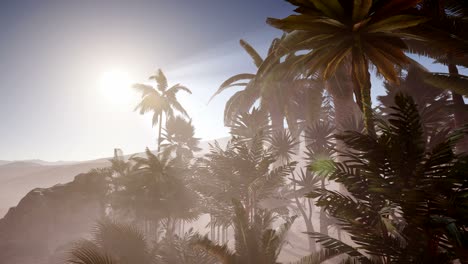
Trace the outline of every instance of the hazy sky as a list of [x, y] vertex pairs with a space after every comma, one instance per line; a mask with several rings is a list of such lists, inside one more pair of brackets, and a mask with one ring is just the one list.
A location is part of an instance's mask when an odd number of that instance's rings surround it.
[[47, 160], [83, 160], [111, 156], [115, 147], [122, 148], [125, 153], [140, 152], [147, 146], [154, 148], [156, 144], [156, 129], [151, 127], [150, 115], [143, 117], [132, 111], [138, 100], [135, 93], [116, 92], [120, 97], [113, 96], [112, 91], [106, 90], [103, 79], [109, 72], [120, 73], [133, 82], [145, 82], [148, 76], [160, 67], [165, 71], [170, 84], [181, 83], [192, 89], [193, 95], [180, 94], [179, 98], [192, 117], [199, 137], [207, 140], [227, 136], [227, 130], [223, 126], [223, 114], [224, 104], [231, 93], [223, 94], [207, 105], [208, 100], [223, 80], [232, 75], [243, 72], [251, 72], [255, 69], [250, 59], [238, 44], [240, 38], [246, 39], [264, 55], [270, 41], [282, 33], [265, 24], [266, 17], [283, 17], [292, 13], [292, 6], [281, 0], [163, 0], [143, 1], [91, 0], [23, 1], [19, 0], [1, 4], [0, 13], [0, 159], [11, 160], [37, 158]]
[[222, 115], [224, 103], [229, 94], [220, 97], [207, 105], [209, 97], [223, 80], [234, 74], [255, 69], [250, 60], [237, 43], [243, 37], [263, 52], [271, 39], [281, 33], [265, 24], [266, 16], [283, 17], [291, 12], [291, 6], [284, 1], [266, 0], [212, 0], [94, 1], [76, 0], [44, 1], [3, 1], [0, 11], [0, 132], [0, 159], [82, 160], [112, 155], [113, 147], [120, 147], [127, 153], [141, 151], [147, 146], [154, 147], [156, 140], [156, 130], [151, 128], [150, 117], [142, 117], [132, 110], [138, 99], [124, 101], [114, 100], [108, 92], [102, 92], [101, 81], [103, 74], [110, 71], [125, 72], [134, 82], [143, 81], [158, 68], [163, 68], [171, 84], [182, 83], [193, 90], [193, 96], [180, 95], [180, 99], [194, 120], [199, 138], [215, 138], [225, 136], [228, 131], [223, 128]]

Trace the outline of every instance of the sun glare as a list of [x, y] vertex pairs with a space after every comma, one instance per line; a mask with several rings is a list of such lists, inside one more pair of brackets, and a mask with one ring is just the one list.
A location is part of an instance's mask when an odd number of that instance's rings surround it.
[[132, 82], [127, 72], [120, 70], [111, 70], [104, 72], [101, 76], [100, 81], [100, 85], [101, 91], [104, 97], [109, 101], [113, 103], [122, 104], [126, 104], [130, 102], [132, 97], [134, 96], [134, 92], [131, 88]]

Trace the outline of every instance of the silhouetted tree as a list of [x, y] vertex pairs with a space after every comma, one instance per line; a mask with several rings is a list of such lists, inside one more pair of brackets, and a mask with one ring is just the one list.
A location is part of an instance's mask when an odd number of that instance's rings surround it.
[[142, 99], [135, 109], [136, 110], [140, 109], [140, 114], [144, 114], [148, 112], [153, 112], [153, 117], [152, 122], [153, 126], [159, 124], [158, 141], [158, 151], [160, 151], [160, 147], [162, 140], [162, 119], [164, 114], [167, 122], [168, 118], [173, 116], [175, 110], [188, 117], [188, 114], [178, 101], [176, 97], [177, 92], [181, 90], [191, 94], [190, 90], [184, 86], [177, 84], [169, 88], [168, 85], [167, 80], [163, 72], [159, 69], [157, 73], [149, 78], [151, 80], [155, 80], [157, 84], [156, 89], [152, 86], [144, 84], [135, 84], [133, 87], [142, 93]]
[[371, 0], [361, 1], [341, 1], [337, 0], [325, 1], [318, 0], [304, 1], [288, 1], [296, 6], [297, 14], [281, 19], [267, 19], [268, 23], [273, 26], [289, 33], [267, 60], [272, 64], [265, 63], [257, 75], [269, 73], [268, 68], [273, 67], [275, 61], [285, 54], [301, 50], [311, 50], [308, 54], [301, 59], [306, 76], [314, 75], [318, 70], [325, 81], [333, 76], [342, 65], [350, 65], [354, 91], [357, 102], [364, 113], [366, 128], [370, 133], [374, 134], [374, 127], [371, 109], [371, 86], [369, 70], [369, 62], [373, 64], [381, 75], [386, 79], [392, 82], [398, 82], [398, 75], [395, 69], [395, 65], [400, 67], [410, 62], [403, 51], [408, 48], [402, 39], [415, 37], [399, 31], [427, 21], [427, 18], [403, 13], [408, 9], [414, 7], [420, 0], [402, 2], [394, 0], [387, 1], [383, 3]]
[[193, 157], [193, 153], [202, 150], [198, 147], [200, 139], [195, 137], [195, 129], [191, 121], [187, 121], [180, 116], [176, 116], [168, 119], [163, 137], [163, 141], [167, 141], [161, 146], [164, 148], [168, 148], [175, 153], [176, 157], [180, 158], [184, 162], [189, 162]]
[[[468, 165], [467, 156], [455, 155], [452, 149], [461, 135], [459, 131], [448, 136], [442, 131], [443, 141], [436, 135], [426, 140], [417, 106], [410, 97], [399, 94], [395, 97], [395, 105], [387, 122], [380, 122], [378, 136], [374, 137], [354, 131], [350, 131], [338, 136], [349, 148], [341, 154], [348, 158], [343, 162], [317, 161], [311, 167], [319, 172], [328, 174], [328, 178], [344, 185], [349, 194], [342, 194], [332, 190], [320, 189], [310, 193], [309, 197], [318, 198], [316, 205], [323, 207], [329, 214], [337, 219], [341, 228], [350, 234], [352, 240], [368, 255], [364, 255], [360, 250], [328, 236], [316, 233], [310, 234], [327, 248], [340, 250], [364, 263], [421, 263], [450, 263], [457, 258], [465, 264], [468, 254], [468, 235], [466, 229], [468, 225], [466, 195], [468, 191], [468, 183], [466, 176]], [[438, 144], [430, 144], [433, 139]], [[370, 260], [369, 255], [377, 259]]]

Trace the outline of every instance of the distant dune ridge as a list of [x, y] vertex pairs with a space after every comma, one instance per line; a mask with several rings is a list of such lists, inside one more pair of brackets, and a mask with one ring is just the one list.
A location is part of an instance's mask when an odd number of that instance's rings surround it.
[[[100, 216], [98, 214], [100, 205], [95, 197], [100, 191], [86, 186], [98, 186], [91, 182], [98, 180], [89, 171], [94, 168], [102, 168], [110, 165], [109, 158], [78, 162], [50, 162], [38, 160], [16, 161], [1, 161], [0, 166], [0, 258], [7, 259], [13, 263], [50, 263], [50, 256], [56, 256], [68, 242], [85, 237]], [[304, 229], [302, 220], [298, 220], [292, 228], [288, 237], [295, 242], [285, 247], [279, 260], [288, 260], [295, 259], [308, 253], [307, 249], [303, 245], [307, 244], [306, 237], [302, 233]], [[208, 217], [204, 215], [190, 226], [203, 233], [208, 222]], [[203, 149], [195, 155], [201, 156], [209, 152], [209, 145], [215, 142], [211, 141], [202, 141], [199, 146]], [[230, 138], [222, 138], [217, 140], [221, 146], [225, 146]], [[20, 252], [33, 252], [26, 256]], [[73, 222], [73, 229], [69, 229], [69, 225]]]
[[[0, 219], [4, 216], [10, 207], [16, 206], [23, 197], [30, 191], [36, 188], [46, 188], [51, 187], [57, 184], [63, 184], [72, 181], [77, 174], [85, 173], [94, 168], [101, 168], [111, 165], [108, 161], [112, 156], [108, 157], [94, 160], [84, 161], [60, 161], [50, 162], [37, 159], [20, 161], [12, 161], [0, 160]], [[203, 155], [209, 151], [209, 144], [214, 143], [214, 140], [200, 142], [200, 147], [203, 150], [195, 154], [199, 156]], [[230, 138], [226, 137], [215, 140], [222, 145], [226, 144]], [[131, 154], [126, 155], [128, 158]], [[108, 153], [112, 153], [111, 149]], [[138, 155], [143, 153], [136, 153]]]

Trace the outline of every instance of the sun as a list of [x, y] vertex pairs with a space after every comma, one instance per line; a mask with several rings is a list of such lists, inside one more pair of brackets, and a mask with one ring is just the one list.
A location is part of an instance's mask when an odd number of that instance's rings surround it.
[[130, 78], [128, 72], [121, 70], [114, 69], [103, 72], [100, 78], [99, 83], [100, 89], [104, 97], [109, 101], [113, 103], [120, 104], [125, 104], [129, 103], [134, 94], [131, 88], [132, 82]]

